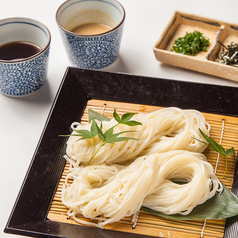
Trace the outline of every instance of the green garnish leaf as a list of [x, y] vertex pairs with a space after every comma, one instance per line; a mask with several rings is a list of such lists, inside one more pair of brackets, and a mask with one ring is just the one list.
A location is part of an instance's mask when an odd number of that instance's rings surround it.
[[206, 144], [209, 148], [218, 153], [224, 156], [225, 156], [226, 161], [226, 165], [225, 170], [223, 175], [223, 179], [227, 170], [228, 165], [228, 161], [227, 157], [233, 154], [234, 154], [234, 147], [228, 148], [230, 149], [225, 150], [223, 146], [219, 144], [215, 141], [202, 132], [202, 131], [199, 127], [199, 130], [204, 139], [209, 143], [205, 143], [204, 141], [199, 140], [195, 138], [193, 138], [200, 142]]
[[72, 136], [78, 136], [83, 137], [80, 139], [89, 139], [94, 137], [90, 131], [86, 130], [74, 130], [76, 129], [72, 130], [78, 133], [76, 134], [72, 134]]
[[[110, 128], [104, 133], [104, 134], [106, 138], [110, 138], [113, 134], [113, 133], [115, 126], [114, 126]], [[103, 135], [103, 132], [102, 133]]]
[[89, 122], [90, 122], [94, 119], [100, 121], [110, 121], [111, 119], [93, 110], [89, 108], [88, 110], [88, 114]]
[[231, 217], [238, 215], [238, 197], [231, 192], [224, 184], [223, 186], [223, 191], [221, 194], [217, 193], [211, 198], [204, 203], [199, 205], [194, 208], [190, 214], [186, 215], [174, 214], [176, 215], [166, 215], [148, 208], [144, 207], [141, 209], [151, 214], [167, 218], [179, 220], [195, 220], [216, 219], [223, 219]]
[[95, 123], [95, 119], [93, 119], [92, 122], [91, 126], [90, 131], [93, 137], [95, 137], [98, 133], [98, 126], [96, 122]]
[[176, 40], [175, 41], [171, 50], [177, 52], [177, 53], [181, 53], [187, 55], [198, 55], [196, 54], [200, 51], [206, 51], [207, 47], [208, 45], [209, 47], [209, 39], [204, 37], [202, 33], [198, 31], [195, 31], [191, 33], [187, 33], [186, 31], [186, 35], [184, 37], [180, 37]]
[[117, 137], [120, 135], [124, 133], [130, 132], [134, 132], [132, 131], [123, 131], [115, 134], [109, 135], [111, 136], [105, 136], [105, 140], [104, 142], [106, 143], [110, 143], [119, 142], [127, 140], [138, 140], [137, 138], [127, 137]]
[[[122, 114], [121, 121], [124, 121], [125, 122], [130, 120], [136, 113], [125, 113], [123, 116]], [[114, 108], [114, 110], [115, 110], [115, 109]]]
[[114, 128], [118, 125], [116, 125], [110, 128], [104, 133], [103, 133], [102, 129], [97, 126], [97, 129], [98, 135], [101, 141], [105, 143], [110, 143], [115, 144], [113, 143], [123, 141], [131, 139], [137, 140], [136, 138], [126, 137], [119, 137], [121, 134], [131, 132], [135, 132], [133, 131], [124, 131], [113, 134], [114, 130]]
[[204, 138], [208, 143], [208, 146], [213, 150], [216, 152], [217, 152], [225, 156], [225, 150], [222, 146], [212, 139], [205, 134], [203, 133], [201, 129], [199, 129], [200, 132]]
[[[98, 124], [97, 126], [97, 122], [96, 124], [95, 122], [97, 130], [97, 134], [94, 136], [98, 135], [101, 141], [102, 139], [103, 143], [105, 139], [105, 136], [102, 130], [102, 122], [99, 128]], [[93, 121], [95, 121], [94, 119]]]
[[[88, 110], [88, 111], [91, 124], [90, 131], [88, 130], [78, 130], [74, 129], [72, 130], [78, 134], [64, 135], [67, 136], [76, 136], [81, 137], [77, 140], [89, 139], [94, 138], [97, 136], [101, 140], [101, 144], [97, 151], [93, 153], [92, 157], [90, 159], [87, 164], [87, 166], [105, 144], [108, 143], [114, 144], [114, 143], [123, 141], [128, 140], [137, 140], [137, 138], [129, 137], [124, 137], [120, 135], [130, 132], [136, 132], [131, 130], [127, 131], [122, 131], [114, 134], [114, 128], [118, 126], [120, 124], [125, 124], [129, 126], [143, 125], [139, 122], [130, 120], [135, 114], [136, 113], [126, 113], [121, 117], [117, 114], [116, 109], [114, 109], [113, 116], [118, 123], [110, 128], [104, 132], [103, 131], [103, 125], [102, 120], [110, 121], [110, 118], [105, 117], [100, 114], [99, 114], [91, 109]], [[97, 120], [101, 121], [100, 125], [99, 127], [95, 120]], [[95, 149], [96, 147], [96, 139], [95, 141]]]
[[227, 157], [233, 154], [234, 154], [234, 147], [230, 148], [225, 151], [225, 153]]
[[133, 126], [142, 125], [140, 122], [136, 121], [131, 121], [130, 119], [137, 113], [126, 113], [121, 117], [117, 114], [116, 109], [114, 109], [113, 116], [118, 123], [119, 124], [124, 124], [129, 126]]
[[90, 131], [86, 130], [82, 129], [84, 130], [79, 130], [73, 129], [73, 131], [74, 131], [78, 134], [72, 134], [72, 136], [80, 136], [81, 138], [77, 140], [88, 139], [90, 139], [96, 136], [97, 134], [98, 136], [98, 126], [94, 119], [93, 118], [92, 123], [90, 129]]
[[115, 120], [119, 123], [121, 119], [119, 115], [117, 113], [115, 107], [114, 109], [113, 116]]

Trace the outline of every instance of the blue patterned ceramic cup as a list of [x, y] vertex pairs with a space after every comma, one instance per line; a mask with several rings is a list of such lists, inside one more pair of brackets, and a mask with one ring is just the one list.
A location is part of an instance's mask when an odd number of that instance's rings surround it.
[[[59, 7], [56, 14], [56, 19], [66, 50], [68, 56], [72, 64], [78, 67], [92, 69], [100, 69], [108, 66], [115, 62], [119, 54], [119, 51], [125, 17], [125, 11], [122, 5], [115, 0], [68, 0]], [[74, 30], [81, 26], [87, 26], [91, 24], [97, 24], [107, 26], [109, 30], [99, 33], [95, 31], [90, 33], [75, 31]]]
[[[11, 18], [0, 20], [0, 47], [1, 49], [5, 47], [6, 55], [10, 55], [12, 45], [23, 44], [31, 45], [33, 47], [38, 48], [37, 52], [32, 55], [20, 58], [12, 59], [4, 58], [0, 58], [0, 92], [5, 95], [16, 97], [25, 96], [36, 92], [42, 87], [47, 77], [48, 59], [51, 38], [50, 33], [46, 26], [39, 22], [32, 19], [24, 18]], [[10, 47], [10, 51], [7, 47], [6, 46]], [[13, 49], [17, 52], [18, 50]]]

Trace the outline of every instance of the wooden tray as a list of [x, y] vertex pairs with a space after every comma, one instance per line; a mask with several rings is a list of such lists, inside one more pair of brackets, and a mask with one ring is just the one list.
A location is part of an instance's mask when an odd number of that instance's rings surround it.
[[[108, 229], [95, 228], [74, 224], [66, 219], [65, 208], [58, 212], [54, 210], [58, 195], [60, 184], [67, 169], [64, 157], [67, 138], [58, 137], [62, 134], [70, 133], [70, 126], [73, 121], [88, 121], [85, 112], [86, 107], [97, 107], [100, 112], [102, 103], [106, 102], [109, 112], [116, 105], [121, 113], [126, 110], [148, 112], [159, 107], [175, 106], [183, 109], [192, 108], [203, 112], [209, 119], [213, 129], [213, 138], [218, 140], [221, 128], [221, 119], [225, 119], [228, 126], [224, 138], [224, 146], [233, 145], [237, 150], [238, 142], [238, 88], [186, 82], [106, 72], [73, 68], [68, 68], [60, 86], [30, 165], [4, 232], [34, 237], [86, 238], [91, 237], [103, 238], [107, 237], [120, 238], [146, 238], [164, 235], [164, 237], [187, 237], [198, 237], [202, 223], [184, 223], [170, 222], [158, 219], [158, 224], [149, 224], [147, 219], [151, 220], [151, 215], [139, 218], [138, 227], [132, 231], [130, 221], [123, 221]], [[237, 237], [238, 218], [236, 218], [212, 222], [208, 222], [209, 233], [205, 233], [205, 237], [222, 237], [223, 233], [225, 238]], [[223, 182], [236, 193], [237, 187], [237, 175], [236, 158], [234, 157], [229, 163], [229, 173]], [[220, 170], [224, 169], [224, 159], [219, 162]], [[213, 164], [216, 156], [209, 155]], [[147, 222], [147, 229], [142, 225]], [[217, 176], [221, 177], [221, 171]], [[196, 226], [197, 231], [193, 230]]]
[[[230, 42], [234, 42], [238, 43], [238, 25], [228, 23], [224, 22], [191, 14], [179, 12], [175, 12], [156, 43], [153, 48], [154, 53], [157, 60], [164, 63], [188, 69], [212, 75], [224, 78], [235, 81], [238, 81], [238, 68], [233, 66], [225, 65], [215, 62], [218, 53], [221, 51], [222, 47], [218, 42], [219, 41], [226, 46]], [[185, 55], [171, 51], [173, 44], [177, 38], [185, 36], [186, 32], [192, 32], [195, 30], [200, 31], [205, 37], [209, 38], [210, 45], [208, 47], [206, 52], [200, 52], [195, 56], [191, 56]]]

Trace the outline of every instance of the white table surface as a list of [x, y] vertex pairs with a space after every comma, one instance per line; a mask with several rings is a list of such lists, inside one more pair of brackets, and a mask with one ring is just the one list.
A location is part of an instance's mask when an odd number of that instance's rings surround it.
[[[1, 1], [0, 14], [0, 18], [19, 17], [26, 17], [35, 19], [45, 24], [51, 32], [52, 37], [49, 63], [48, 78], [46, 85], [39, 92], [34, 95], [22, 98], [11, 98], [0, 94], [0, 203], [1, 207], [0, 212], [0, 238], [6, 238], [17, 237], [16, 235], [6, 234], [3, 231], [8, 219], [31, 160], [59, 85], [62, 79], [66, 69], [70, 64], [68, 60], [63, 46], [55, 19], [55, 13], [59, 5], [65, 1], [61, 0], [43, 0], [39, 1], [25, 0]], [[164, 28], [176, 10], [194, 14], [228, 22], [238, 24], [238, 16], [237, 12], [238, 4], [238, 0], [218, 0], [214, 1], [208, 0], [193, 1], [189, 0], [169, 0], [165, 1], [155, 0], [120, 0], [126, 11], [126, 24], [125, 24], [119, 59], [111, 66], [103, 70], [106, 71], [121, 72], [138, 75], [157, 77], [180, 80], [238, 87], [238, 83], [220, 78], [163, 64], [155, 60], [152, 48], [161, 34]]]

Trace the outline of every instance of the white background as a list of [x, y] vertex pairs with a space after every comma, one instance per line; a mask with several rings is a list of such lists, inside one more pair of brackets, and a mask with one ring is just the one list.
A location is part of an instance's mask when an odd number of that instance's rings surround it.
[[[0, 94], [0, 207], [0, 237], [5, 238], [16, 237], [16, 235], [4, 234], [3, 231], [11, 211], [29, 165], [39, 139], [47, 117], [55, 95], [66, 69], [70, 64], [67, 58], [59, 33], [55, 18], [56, 9], [63, 3], [63, 0], [43, 0], [39, 1], [25, 0], [8, 0], [6, 1], [1, 1], [0, 14], [0, 18], [19, 17], [26, 17], [35, 19], [42, 22], [49, 28], [52, 37], [50, 55], [48, 77], [46, 85], [36, 94], [28, 97], [20, 98], [11, 98]], [[181, 11], [232, 23], [238, 24], [238, 13], [237, 15], [238, 4], [238, 0], [218, 0], [214, 1], [208, 0], [193, 1], [189, 0], [169, 0], [165, 1], [155, 0], [121, 0], [122, 5], [126, 8], [126, 19], [120, 53], [120, 57], [115, 63], [104, 71], [122, 72], [137, 75], [149, 76], [188, 81], [232, 86], [237, 87], [238, 83], [227, 80], [163, 64], [155, 60], [152, 48], [170, 19], [174, 11]]]

